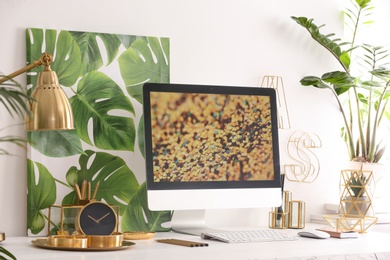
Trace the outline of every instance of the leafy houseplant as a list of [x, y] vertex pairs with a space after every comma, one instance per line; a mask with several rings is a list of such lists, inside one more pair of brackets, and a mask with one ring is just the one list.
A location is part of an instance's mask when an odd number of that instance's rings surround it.
[[322, 26], [318, 26], [310, 19], [303, 17], [290, 17], [307, 30], [313, 39], [327, 50], [340, 65], [341, 69], [325, 73], [321, 76], [306, 76], [300, 81], [303, 86], [310, 86], [330, 90], [336, 99], [344, 121], [344, 126], [342, 130], [342, 135], [347, 146], [350, 160], [354, 161], [375, 163], [380, 160], [385, 150], [385, 142], [379, 140], [380, 126], [384, 128], [389, 127], [390, 113], [388, 102], [390, 94], [389, 87], [390, 70], [384, 66], [389, 53], [382, 47], [376, 47], [369, 44], [357, 45], [359, 28], [363, 25], [372, 24], [369, 20], [373, 7], [370, 0], [351, 0], [352, 7], [345, 10], [346, 24], [351, 30], [351, 39], [344, 41], [335, 37], [334, 33], [325, 35], [319, 32]]
[[[0, 75], [0, 102], [12, 117], [17, 116], [23, 119], [26, 115], [30, 115], [30, 112], [27, 106], [27, 100], [31, 100], [31, 96], [28, 96], [24, 88], [16, 81]], [[23, 138], [16, 136], [10, 136], [6, 136], [0, 137], [0, 143], [4, 143], [9, 142], [21, 146], [25, 145], [25, 141]], [[6, 258], [0, 254], [0, 259], [17, 259], [11, 252], [0, 246], [0, 253], [5, 255], [10, 258]], [[5, 148], [0, 148], [0, 155], [8, 155], [10, 154]]]
[[[32, 99], [27, 93], [25, 89], [16, 81], [12, 79], [9, 79], [5, 76], [0, 75], [0, 102], [3, 107], [7, 110], [10, 115], [14, 118], [15, 116], [23, 119], [26, 115], [30, 115], [30, 112], [27, 106], [27, 101]], [[9, 142], [21, 146], [25, 145], [25, 140], [17, 136], [6, 136], [0, 137], [0, 143], [4, 143]], [[6, 155], [10, 153], [4, 148], [0, 148], [0, 155]]]
[[349, 181], [349, 186], [352, 192], [352, 194], [355, 198], [356, 197], [364, 196], [365, 192], [366, 178], [367, 177], [362, 174], [358, 174], [360, 175], [352, 175]]

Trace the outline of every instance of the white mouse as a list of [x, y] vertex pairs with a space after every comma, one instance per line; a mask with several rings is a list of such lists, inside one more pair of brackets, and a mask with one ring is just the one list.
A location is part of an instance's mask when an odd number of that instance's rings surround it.
[[298, 235], [302, 237], [314, 238], [319, 239], [325, 239], [330, 237], [331, 236], [327, 233], [323, 231], [316, 230], [312, 230], [310, 231], [304, 231], [298, 232]]

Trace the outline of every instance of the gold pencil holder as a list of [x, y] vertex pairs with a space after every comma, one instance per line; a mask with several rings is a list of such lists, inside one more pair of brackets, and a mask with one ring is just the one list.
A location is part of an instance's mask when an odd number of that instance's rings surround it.
[[305, 227], [305, 201], [300, 201], [294, 200], [289, 202], [289, 211], [288, 224], [288, 228], [299, 229], [301, 229]]
[[289, 209], [289, 201], [291, 201], [292, 195], [293, 194], [289, 191], [284, 191], [282, 197], [282, 203], [281, 207], [277, 207], [272, 210], [269, 214], [269, 227], [272, 228], [281, 229], [286, 228], [288, 227]]
[[88, 203], [96, 201], [95, 199], [78, 199], [78, 205], [87, 205]]
[[269, 212], [269, 226], [270, 228], [279, 229], [284, 229], [288, 227], [288, 216], [289, 214], [284, 212], [278, 213], [278, 208], [275, 208], [275, 210], [271, 212]]

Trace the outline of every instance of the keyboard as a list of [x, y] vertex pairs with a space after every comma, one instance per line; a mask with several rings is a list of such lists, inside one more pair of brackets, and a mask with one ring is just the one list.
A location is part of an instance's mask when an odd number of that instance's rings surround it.
[[232, 231], [223, 231], [204, 233], [201, 234], [202, 239], [206, 239], [215, 240], [228, 243], [244, 243], [257, 242], [280, 241], [289, 241], [298, 240], [298, 237], [278, 230], [270, 229], [266, 229], [264, 230]]

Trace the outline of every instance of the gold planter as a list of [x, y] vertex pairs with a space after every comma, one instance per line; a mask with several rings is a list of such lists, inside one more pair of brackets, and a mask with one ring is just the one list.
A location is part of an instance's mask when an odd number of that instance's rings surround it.
[[362, 170], [342, 170], [341, 174], [340, 189], [340, 206], [339, 213], [348, 217], [354, 217], [358, 218], [365, 217], [374, 217], [375, 215], [372, 205], [372, 199], [374, 194], [375, 188], [375, 183], [372, 171]]
[[363, 165], [362, 165], [356, 169], [346, 169], [341, 171], [340, 186], [340, 198], [339, 215], [334, 215], [324, 216], [325, 220], [334, 227], [345, 231], [356, 231], [362, 233], [366, 232], [370, 227], [374, 225], [377, 221], [373, 207], [372, 202], [374, 195], [376, 184], [373, 171], [363, 169]]

